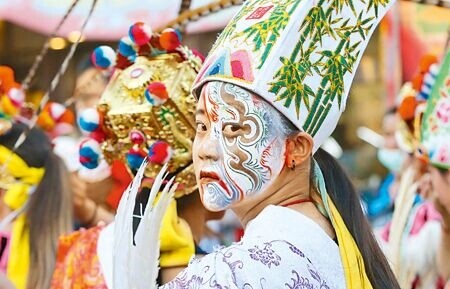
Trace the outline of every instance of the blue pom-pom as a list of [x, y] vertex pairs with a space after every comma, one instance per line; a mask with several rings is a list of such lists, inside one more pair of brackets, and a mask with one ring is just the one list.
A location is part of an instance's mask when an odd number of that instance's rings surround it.
[[93, 52], [91, 56], [91, 60], [94, 66], [100, 69], [107, 69], [112, 67], [115, 66], [116, 62], [116, 54], [114, 50], [111, 47], [107, 46], [98, 46]]
[[144, 160], [146, 156], [145, 153], [144, 153], [139, 150], [136, 150], [132, 149], [127, 153], [126, 157], [129, 167], [135, 170], [139, 169], [140, 166]]
[[81, 164], [85, 167], [89, 169], [93, 169], [97, 167], [98, 167], [101, 153], [99, 143], [93, 139], [89, 139], [84, 141], [80, 144], [79, 155], [79, 159]]
[[126, 57], [132, 57], [136, 55], [137, 53], [137, 51], [135, 49], [134, 42], [130, 39], [131, 38], [127, 36], [120, 39], [118, 47], [119, 51], [119, 53], [122, 55]]
[[81, 130], [86, 133], [90, 133], [93, 132], [99, 128], [100, 124], [100, 119], [101, 121], [100, 115], [96, 109], [94, 108], [88, 108], [80, 112], [78, 119], [78, 123]]

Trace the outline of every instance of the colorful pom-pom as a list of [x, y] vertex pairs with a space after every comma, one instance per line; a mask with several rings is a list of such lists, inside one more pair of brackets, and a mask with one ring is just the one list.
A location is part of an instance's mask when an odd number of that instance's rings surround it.
[[406, 96], [401, 103], [398, 108], [398, 112], [400, 116], [403, 120], [408, 121], [412, 120], [415, 116], [415, 113], [418, 103], [415, 97], [416, 96]]
[[15, 81], [14, 73], [13, 69], [7, 66], [0, 66], [0, 109], [5, 116], [9, 118], [16, 115], [22, 108], [23, 104], [25, 100], [25, 94], [21, 87], [21, 85]]
[[111, 47], [107, 46], [98, 46], [93, 52], [91, 56], [91, 60], [94, 66], [100, 69], [107, 69], [112, 67], [115, 66], [116, 62], [116, 54], [114, 50]]
[[146, 154], [142, 149], [136, 148], [131, 148], [127, 154], [126, 157], [129, 167], [135, 170], [139, 169], [140, 166], [144, 160], [146, 156]]
[[153, 82], [151, 83], [150, 83], [145, 91], [145, 97], [148, 102], [154, 106], [157, 106], [162, 104], [166, 102], [169, 97], [168, 94], [166, 87], [163, 82]]
[[419, 73], [424, 73], [428, 71], [430, 66], [433, 64], [438, 62], [438, 58], [434, 55], [430, 54], [427, 54], [422, 57], [419, 63], [419, 69], [418, 67]]
[[68, 109], [63, 105], [59, 103], [53, 102], [48, 102], [45, 106], [38, 118], [37, 122], [40, 127], [45, 130], [49, 133], [54, 137], [60, 135], [68, 134], [72, 132], [73, 128], [74, 118], [73, 112]]
[[159, 38], [159, 41], [162, 48], [168, 51], [172, 51], [176, 49], [176, 48], [180, 46], [182, 38], [181, 35], [178, 30], [176, 30], [172, 28], [168, 28], [163, 30]]
[[100, 143], [104, 141], [106, 137], [106, 135], [103, 129], [100, 128], [89, 134], [89, 137], [95, 140]]
[[37, 122], [40, 128], [44, 129], [46, 131], [52, 131], [56, 124], [56, 121], [52, 118], [50, 113], [49, 112], [49, 111], [44, 109], [39, 116]]
[[150, 162], [161, 165], [167, 163], [170, 159], [172, 155], [172, 150], [169, 144], [163, 141], [156, 141], [156, 142], [152, 144], [149, 148], [149, 154], [148, 152]]
[[136, 45], [141, 46], [147, 44], [148, 44], [151, 39], [152, 35], [152, 31], [151, 27], [146, 24], [142, 22], [138, 22], [134, 24], [129, 28], [129, 36], [130, 38]]
[[45, 105], [43, 110], [42, 111], [39, 115], [37, 122], [40, 127], [47, 131], [51, 131], [55, 126], [57, 122], [59, 117], [63, 114], [66, 108], [62, 105], [58, 103], [57, 103], [50, 102]]
[[49, 102], [47, 107], [52, 118], [56, 120], [59, 120], [67, 110], [65, 106], [59, 103], [53, 102], [50, 103]]
[[10, 89], [11, 85], [15, 83], [16, 83], [15, 80], [14, 71], [11, 67], [5, 66], [0, 66], [0, 90], [2, 90], [4, 92]]
[[134, 130], [130, 132], [130, 139], [133, 144], [135, 144], [140, 145], [144, 143], [146, 138], [145, 137], [145, 136], [142, 132], [137, 130]]
[[25, 95], [24, 91], [20, 88], [12, 87], [7, 93], [7, 94], [9, 98], [16, 107], [18, 107], [22, 106], [25, 100]]
[[134, 42], [130, 39], [131, 38], [127, 36], [122, 38], [121, 39], [119, 42], [118, 49], [120, 54], [126, 57], [135, 56], [136, 54], [136, 50], [134, 44]]
[[92, 139], [87, 139], [80, 143], [79, 156], [80, 163], [85, 167], [89, 169], [93, 169], [97, 167], [98, 167], [101, 153], [100, 146], [98, 142]]
[[101, 119], [101, 117], [97, 109], [93, 108], [87, 108], [80, 112], [78, 119], [78, 124], [81, 130], [86, 133], [91, 133], [98, 129], [100, 125]]
[[10, 117], [13, 116], [14, 116], [19, 112], [19, 108], [13, 103], [9, 97], [0, 97], [1, 110], [3, 114], [4, 114]]

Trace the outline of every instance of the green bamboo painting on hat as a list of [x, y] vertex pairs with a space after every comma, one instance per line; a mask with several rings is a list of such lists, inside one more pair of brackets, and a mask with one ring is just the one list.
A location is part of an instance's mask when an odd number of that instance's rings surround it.
[[[284, 101], [284, 107], [295, 106], [297, 117], [299, 117], [300, 107], [303, 103], [309, 113], [303, 126], [305, 131], [314, 136], [317, 132], [331, 108], [333, 101], [337, 98], [338, 106], [341, 107], [344, 93], [344, 74], [353, 72], [354, 65], [358, 58], [360, 52], [359, 48], [360, 42], [365, 40], [373, 25], [377, 22], [376, 17], [364, 17], [363, 12], [358, 13], [356, 23], [350, 25], [348, 19], [344, 19], [338, 16], [340, 12], [346, 5], [355, 13], [354, 5], [355, 1], [349, 0], [335, 0], [331, 1], [321, 0], [318, 5], [311, 9], [302, 25], [299, 29], [300, 37], [290, 57], [279, 57], [282, 64], [281, 68], [277, 71], [270, 85], [269, 91], [276, 95], [275, 101]], [[320, 76], [320, 86], [318, 91], [314, 91], [305, 81], [305, 77], [312, 76], [314, 73]], [[338, 40], [334, 50], [324, 50], [320, 49], [322, 41], [325, 36]], [[367, 10], [374, 8], [376, 16], [379, 5], [387, 5], [388, 1], [375, 1], [367, 1]], [[352, 43], [351, 34], [360, 34], [361, 40]], [[320, 55], [317, 60], [312, 60], [315, 53]]]

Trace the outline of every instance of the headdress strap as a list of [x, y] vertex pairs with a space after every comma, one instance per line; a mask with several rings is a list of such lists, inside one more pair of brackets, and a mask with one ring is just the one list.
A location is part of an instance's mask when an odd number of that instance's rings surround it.
[[372, 289], [372, 286], [366, 272], [363, 258], [357, 245], [352, 235], [349, 231], [343, 219], [327, 192], [325, 180], [322, 172], [316, 160], [314, 160], [314, 181], [323, 201], [326, 212], [329, 217], [336, 234], [337, 239], [345, 276], [347, 287], [347, 289]]

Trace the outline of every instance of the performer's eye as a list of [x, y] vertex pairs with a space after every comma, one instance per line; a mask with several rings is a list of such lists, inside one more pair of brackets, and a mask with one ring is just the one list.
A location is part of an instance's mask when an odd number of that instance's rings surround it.
[[199, 121], [197, 121], [196, 124], [196, 129], [197, 133], [201, 132], [205, 132], [207, 129], [206, 125], [203, 123]]

